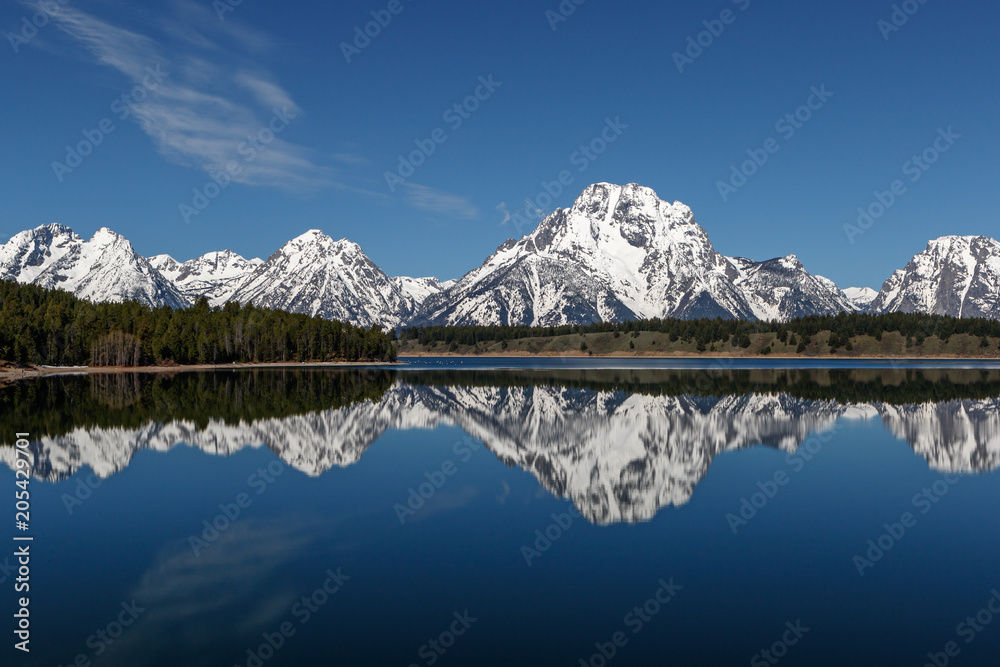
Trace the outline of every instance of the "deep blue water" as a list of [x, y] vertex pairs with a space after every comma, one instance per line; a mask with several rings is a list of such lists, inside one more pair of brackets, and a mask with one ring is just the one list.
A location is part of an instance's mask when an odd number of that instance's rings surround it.
[[[913, 441], [892, 436], [888, 428], [892, 405], [864, 418], [823, 401], [790, 396], [759, 409], [746, 407], [760, 396], [658, 397], [597, 388], [552, 388], [541, 373], [537, 387], [464, 387], [460, 375], [450, 384], [410, 387], [404, 370], [381, 400], [258, 421], [257, 428], [192, 425], [184, 440], [152, 425], [82, 426], [61, 435], [32, 434], [37, 461], [46, 460], [32, 483], [31, 655], [17, 653], [5, 626], [4, 665], [93, 665], [921, 665], [954, 641], [952, 665], [995, 665], [1000, 651], [1000, 613], [984, 612], [973, 630], [963, 619], [976, 616], [1000, 589], [1000, 479], [995, 469], [1000, 448], [990, 400], [939, 401], [936, 422], [917, 410], [900, 422]], [[857, 559], [908, 511], [912, 525], [860, 574]], [[114, 622], [131, 602], [143, 611], [111, 643], [98, 638], [97, 630], [117, 632]], [[357, 461], [317, 462], [315, 455], [343, 451], [362, 433]], [[2, 585], [8, 627], [14, 608], [9, 577]], [[218, 516], [246, 494], [238, 519], [222, 521]], [[0, 465], [0, 489], [14, 489], [13, 471]], [[572, 478], [566, 467], [584, 460], [590, 477]], [[206, 540], [203, 521], [230, 525]], [[407, 508], [407, 500], [425, 484], [428, 498]], [[972, 446], [957, 429], [972, 422]], [[744, 499], [759, 506], [740, 517]], [[710, 414], [712, 426], [690, 435]], [[97, 391], [78, 378], [80, 392]], [[927, 437], [945, 448], [928, 450]], [[281, 648], [267, 650], [265, 635]]]

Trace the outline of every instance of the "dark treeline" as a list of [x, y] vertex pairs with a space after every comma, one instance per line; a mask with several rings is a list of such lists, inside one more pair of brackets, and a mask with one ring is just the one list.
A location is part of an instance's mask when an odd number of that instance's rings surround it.
[[608, 391], [656, 396], [684, 396], [717, 397], [779, 393], [802, 399], [836, 401], [840, 403], [879, 403], [902, 405], [970, 399], [994, 399], [1000, 396], [1000, 370], [932, 369], [868, 369], [862, 370], [830, 369], [686, 370], [649, 369], [619, 370], [597, 370], [500, 371], [486, 370], [456, 372], [447, 370], [409, 371], [399, 376], [406, 383], [416, 385], [476, 387], [520, 387], [547, 386], [594, 391]]
[[968, 334], [983, 337], [1000, 337], [1000, 320], [961, 318], [935, 315], [896, 313], [877, 315], [854, 313], [842, 313], [835, 316], [810, 316], [783, 323], [764, 321], [752, 321], [716, 318], [691, 320], [665, 319], [634, 320], [616, 323], [599, 323], [550, 327], [512, 326], [433, 326], [409, 328], [402, 331], [401, 341], [416, 341], [423, 346], [437, 343], [467, 345], [580, 334], [606, 333], [633, 334], [652, 332], [666, 334], [672, 343], [679, 340], [696, 342], [702, 351], [713, 343], [728, 343], [733, 346], [750, 347], [752, 334], [777, 334], [777, 338], [799, 346], [802, 352], [812, 336], [824, 331], [832, 332], [829, 344], [835, 348], [848, 345], [851, 337], [867, 335], [880, 339], [884, 333], [897, 332], [919, 344], [932, 335], [946, 341], [953, 335]]
[[194, 306], [180, 311], [165, 307], [153, 309], [135, 302], [115, 303], [92, 303], [65, 292], [0, 280], [0, 359], [21, 363], [60, 365], [130, 366], [170, 363], [192, 364], [300, 362], [311, 361], [395, 361], [396, 349], [389, 337], [375, 327], [366, 329], [335, 321], [232, 303], [213, 309], [203, 297]]
[[378, 401], [395, 381], [395, 371], [351, 369], [323, 370], [295, 369], [249, 369], [245, 370], [173, 374], [151, 373], [119, 373], [82, 376], [54, 376], [0, 386], [0, 424], [17, 425], [17, 430], [30, 433], [33, 440], [43, 436], [56, 437], [77, 428], [139, 428], [151, 423], [165, 423], [175, 419], [184, 419], [203, 429], [211, 419], [233, 424], [271, 418], [279, 418], [344, 407], [366, 400]]

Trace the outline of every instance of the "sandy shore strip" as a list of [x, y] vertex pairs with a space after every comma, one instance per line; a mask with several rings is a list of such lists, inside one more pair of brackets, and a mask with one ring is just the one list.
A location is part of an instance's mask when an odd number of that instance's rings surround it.
[[0, 382], [40, 377], [63, 375], [134, 373], [152, 373], [169, 374], [182, 372], [228, 370], [263, 369], [317, 369], [367, 367], [382, 367], [391, 368], [401, 366], [400, 362], [282, 362], [278, 363], [240, 363], [218, 364], [176, 365], [126, 367], [60, 366], [15, 366], [11, 364], [0, 364]]

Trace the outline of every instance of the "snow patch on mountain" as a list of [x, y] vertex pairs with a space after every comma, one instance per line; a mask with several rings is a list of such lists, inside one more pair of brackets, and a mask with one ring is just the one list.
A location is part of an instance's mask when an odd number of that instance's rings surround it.
[[809, 274], [794, 255], [763, 262], [723, 256], [714, 249], [705, 230], [696, 223], [691, 209], [679, 202], [667, 203], [652, 190], [635, 184], [623, 186], [601, 183], [586, 188], [570, 209], [558, 209], [521, 241], [508, 240], [480, 267], [466, 275], [450, 289], [430, 297], [417, 317], [417, 323], [555, 325], [661, 317], [689, 318], [708, 317], [785, 320], [805, 315], [835, 314], [855, 307], [831, 280]]
[[867, 287], [850, 287], [843, 290], [845, 294], [851, 301], [854, 305], [856, 310], [861, 311], [867, 310], [872, 302], [878, 297], [879, 293], [877, 290]]
[[417, 311], [429, 297], [444, 292], [455, 284], [456, 280], [441, 281], [433, 277], [416, 278], [408, 277], [396, 277], [392, 279], [411, 304], [411, 311]]

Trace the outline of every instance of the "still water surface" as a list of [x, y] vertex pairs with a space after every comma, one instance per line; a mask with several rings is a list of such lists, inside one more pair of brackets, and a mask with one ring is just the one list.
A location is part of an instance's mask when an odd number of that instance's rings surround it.
[[[32, 462], [31, 654], [4, 647], [4, 665], [583, 665], [922, 665], [996, 665], [1000, 647], [1000, 584], [1000, 371], [983, 367], [931, 369], [870, 365], [863, 369], [666, 369], [661, 363], [535, 364], [510, 359], [465, 363], [430, 359], [403, 369], [302, 370], [49, 378], [0, 388], [4, 445], [13, 445], [13, 431], [30, 431]], [[14, 611], [9, 547], [0, 556], [7, 620]], [[13, 449], [0, 447], [0, 488], [14, 489]]]

